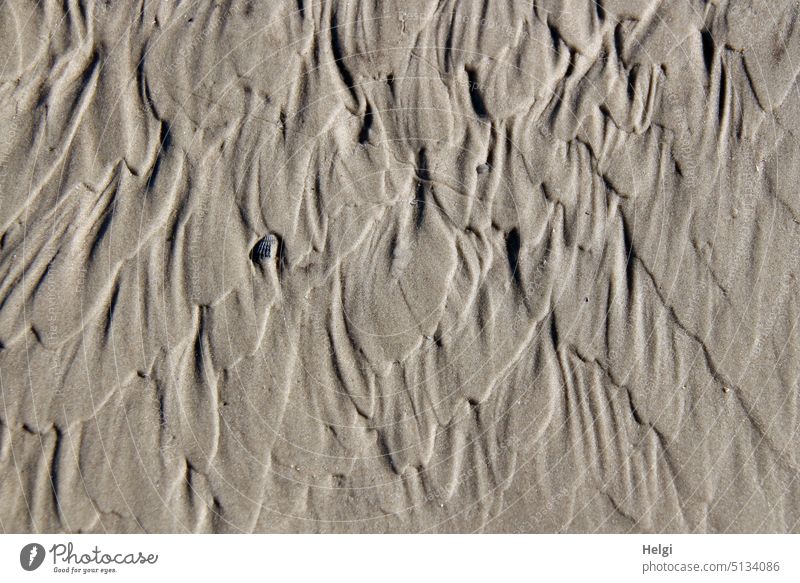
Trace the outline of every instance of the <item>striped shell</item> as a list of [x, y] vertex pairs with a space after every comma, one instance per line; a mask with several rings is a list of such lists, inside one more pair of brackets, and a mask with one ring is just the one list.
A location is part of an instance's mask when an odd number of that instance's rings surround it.
[[263, 263], [277, 252], [278, 245], [276, 236], [272, 234], [268, 234], [257, 242], [252, 251], [252, 260], [256, 263], [260, 264]]

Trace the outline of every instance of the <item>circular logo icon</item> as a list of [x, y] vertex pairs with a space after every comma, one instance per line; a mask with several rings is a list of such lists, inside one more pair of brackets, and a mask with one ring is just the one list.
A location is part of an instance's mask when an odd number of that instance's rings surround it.
[[46, 552], [43, 546], [37, 543], [30, 543], [23, 547], [20, 553], [20, 563], [23, 569], [27, 571], [33, 571], [40, 567], [44, 560]]

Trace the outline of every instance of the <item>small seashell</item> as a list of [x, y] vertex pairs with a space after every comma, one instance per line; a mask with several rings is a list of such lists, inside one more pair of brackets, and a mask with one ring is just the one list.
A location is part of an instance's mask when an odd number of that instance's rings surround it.
[[272, 234], [268, 234], [258, 241], [251, 252], [251, 256], [254, 263], [261, 264], [274, 255], [277, 251], [278, 244], [277, 243], [277, 237]]

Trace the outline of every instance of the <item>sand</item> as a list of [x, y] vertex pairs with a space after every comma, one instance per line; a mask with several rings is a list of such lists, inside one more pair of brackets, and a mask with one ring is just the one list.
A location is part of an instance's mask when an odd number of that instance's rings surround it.
[[350, 1], [16, 2], [0, 8], [0, 390], [0, 530], [12, 532], [799, 532], [800, 522], [798, 270], [800, 266], [800, 123], [798, 2], [777, 1]]

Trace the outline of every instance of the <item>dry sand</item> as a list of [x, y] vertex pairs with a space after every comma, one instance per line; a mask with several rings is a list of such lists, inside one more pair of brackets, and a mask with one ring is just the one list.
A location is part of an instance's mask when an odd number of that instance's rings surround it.
[[0, 529], [5, 532], [787, 532], [800, 530], [798, 270], [800, 266], [800, 124], [798, 3], [782, 1], [309, 1], [68, 2], [11, 0], [0, 7], [0, 182]]

